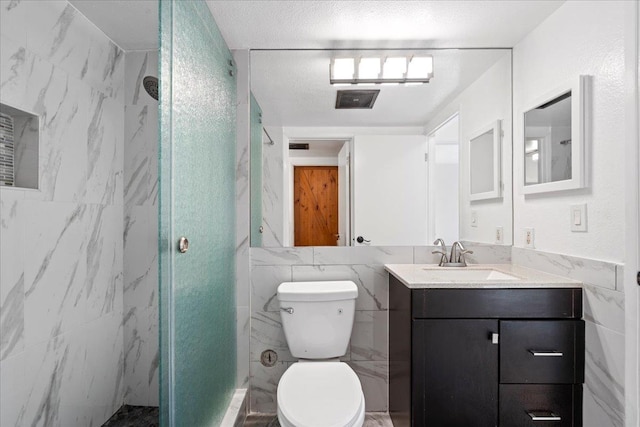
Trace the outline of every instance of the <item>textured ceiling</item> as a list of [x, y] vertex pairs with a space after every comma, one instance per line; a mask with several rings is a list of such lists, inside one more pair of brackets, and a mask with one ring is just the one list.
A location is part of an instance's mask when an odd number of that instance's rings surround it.
[[556, 0], [442, 1], [262, 1], [230, 1], [206, 0], [230, 49], [250, 48], [255, 49], [365, 47], [383, 48], [394, 47], [512, 47], [564, 2]]
[[[483, 47], [512, 47], [564, 2], [558, 0], [439, 1], [261, 1], [243, 0], [228, 1], [206, 0], [230, 49], [352, 48]], [[436, 53], [434, 82], [421, 87], [384, 87], [373, 110], [363, 111], [333, 110], [336, 88], [327, 85], [329, 51], [310, 53], [265, 52], [263, 57], [254, 51], [252, 55], [253, 90], [265, 111], [265, 120], [274, 124], [306, 126], [320, 126], [423, 125], [436, 108], [452, 98], [496, 61], [496, 55], [468, 51], [462, 56], [443, 50]], [[158, 0], [70, 0], [72, 4], [124, 50], [154, 49], [158, 47]]]
[[[559, 0], [435, 1], [257, 1], [241, 0], [228, 1], [206, 0], [229, 47], [233, 49], [246, 48], [320, 48], [351, 47], [512, 47], [529, 32], [564, 2]], [[153, 49], [158, 47], [158, 0], [70, 0], [72, 4], [115, 42], [125, 50]]]
[[[453, 50], [422, 51], [434, 56], [434, 76], [430, 83], [417, 86], [385, 86], [379, 85], [348, 87], [338, 87], [329, 85], [329, 59], [335, 54], [329, 51], [252, 51], [251, 56], [251, 89], [263, 111], [263, 122], [267, 125], [294, 126], [424, 126], [432, 115], [474, 81], [501, 57], [511, 54], [509, 50]], [[381, 89], [373, 110], [338, 110], [334, 109], [337, 89]], [[505, 85], [510, 85], [510, 81], [505, 81]]]

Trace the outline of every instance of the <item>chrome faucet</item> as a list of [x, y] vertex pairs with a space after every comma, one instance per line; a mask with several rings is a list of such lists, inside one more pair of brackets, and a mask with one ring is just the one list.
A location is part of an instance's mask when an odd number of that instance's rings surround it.
[[461, 242], [457, 241], [453, 243], [449, 257], [447, 257], [447, 250], [446, 245], [443, 239], [439, 238], [434, 241], [433, 245], [440, 246], [439, 250], [432, 251], [432, 254], [437, 254], [441, 255], [440, 261], [438, 265], [441, 267], [467, 267], [465, 255], [474, 253], [470, 250], [466, 250]]
[[[452, 246], [449, 261], [450, 266], [463, 267], [467, 266], [465, 258], [465, 254], [472, 254], [473, 251], [465, 249], [462, 243], [458, 241], [455, 241]], [[460, 250], [456, 251], [456, 249], [457, 248]], [[455, 255], [457, 251], [457, 256]]]
[[432, 251], [432, 254], [440, 254], [441, 256], [440, 263], [439, 261], [439, 266], [443, 266], [448, 262], [447, 257], [446, 249], [446, 245], [443, 239], [439, 238], [435, 240], [433, 244], [441, 246], [441, 250]]

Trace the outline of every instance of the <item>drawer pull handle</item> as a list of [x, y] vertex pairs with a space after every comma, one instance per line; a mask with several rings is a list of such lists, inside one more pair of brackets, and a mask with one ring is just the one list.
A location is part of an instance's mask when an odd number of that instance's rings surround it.
[[561, 417], [558, 415], [550, 411], [529, 411], [531, 412], [527, 412], [528, 416], [530, 417], [532, 421], [561, 421]]
[[563, 353], [562, 352], [554, 351], [545, 351], [533, 350], [529, 350], [529, 351], [533, 356], [538, 357], [562, 357]]

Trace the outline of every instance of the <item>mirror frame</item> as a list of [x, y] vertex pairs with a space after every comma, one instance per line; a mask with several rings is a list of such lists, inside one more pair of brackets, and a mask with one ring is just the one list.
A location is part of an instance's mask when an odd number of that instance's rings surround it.
[[[501, 157], [502, 133], [501, 124], [501, 120], [497, 120], [473, 133], [468, 142], [469, 172], [469, 195], [470, 201], [474, 201], [494, 199], [502, 197], [502, 191], [501, 172], [502, 168]], [[493, 130], [493, 180], [493, 189], [489, 191], [480, 193], [471, 193], [472, 184], [471, 163], [472, 163], [471, 154], [471, 145], [474, 140], [483, 135]]]
[[[521, 167], [521, 175], [518, 181], [521, 194], [527, 195], [584, 188], [587, 186], [587, 163], [586, 159], [590, 140], [589, 136], [590, 122], [590, 83], [591, 77], [586, 75], [580, 75], [578, 79], [574, 78], [557, 87], [527, 104], [527, 108], [520, 111], [519, 115], [522, 119], [522, 134], [518, 146], [518, 161]], [[566, 180], [525, 185], [525, 179], [526, 175], [524, 150], [526, 129], [525, 114], [530, 111], [555, 99], [571, 91], [571, 161], [572, 173], [571, 178]]]

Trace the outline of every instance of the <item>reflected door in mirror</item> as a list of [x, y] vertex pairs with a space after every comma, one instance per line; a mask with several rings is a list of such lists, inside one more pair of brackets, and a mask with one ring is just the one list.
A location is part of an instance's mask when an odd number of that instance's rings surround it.
[[429, 244], [427, 229], [427, 164], [425, 157], [427, 143], [425, 135], [356, 135], [354, 139], [353, 162], [353, 237], [361, 236], [370, 242], [362, 242], [367, 245], [386, 246], [414, 245], [419, 246]]
[[338, 238], [338, 167], [332, 166], [295, 166], [294, 171], [294, 246], [336, 246]]

